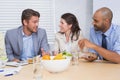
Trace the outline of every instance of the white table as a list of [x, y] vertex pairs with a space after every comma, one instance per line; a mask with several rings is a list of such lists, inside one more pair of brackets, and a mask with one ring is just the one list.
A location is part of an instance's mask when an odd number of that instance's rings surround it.
[[[59, 73], [51, 73], [45, 70], [44, 69], [43, 75], [43, 79], [41, 80], [120, 80], [120, 64], [116, 64], [103, 61], [87, 62], [83, 60], [80, 60], [79, 65], [77, 66], [70, 65], [68, 69], [63, 72]], [[1, 76], [0, 75], [0, 80], [34, 80], [33, 77], [33, 73], [32, 68], [33, 68], [32, 64], [28, 64], [30, 65], [23, 66], [22, 70], [17, 74], [12, 76], [7, 77]]]

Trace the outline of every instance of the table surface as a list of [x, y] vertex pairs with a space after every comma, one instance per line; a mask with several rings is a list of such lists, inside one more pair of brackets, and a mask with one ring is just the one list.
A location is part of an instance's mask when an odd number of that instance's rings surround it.
[[[42, 80], [120, 80], [120, 64], [116, 64], [105, 61], [101, 61], [89, 62], [82, 60], [80, 60], [79, 63], [79, 65], [70, 65], [68, 69], [62, 72], [58, 73], [51, 73], [47, 71], [44, 69], [43, 73], [43, 77]], [[33, 75], [33, 65], [31, 64], [27, 65], [25, 65], [18, 74], [11, 76], [5, 77], [1, 75], [0, 76], [0, 80], [34, 80]]]

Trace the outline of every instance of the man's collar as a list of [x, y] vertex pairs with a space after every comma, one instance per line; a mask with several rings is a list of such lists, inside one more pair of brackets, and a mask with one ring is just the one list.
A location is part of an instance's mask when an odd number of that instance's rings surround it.
[[[114, 28], [112, 23], [110, 27], [104, 34], [107, 36], [109, 36]], [[99, 31], [95, 31], [97, 35], [98, 34], [103, 34], [103, 32]]]

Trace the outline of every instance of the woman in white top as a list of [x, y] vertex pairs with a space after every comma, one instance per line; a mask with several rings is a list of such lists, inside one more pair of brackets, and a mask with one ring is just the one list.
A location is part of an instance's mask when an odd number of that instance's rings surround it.
[[77, 20], [76, 16], [70, 13], [66, 13], [62, 15], [61, 18], [59, 26], [60, 28], [60, 30], [57, 34], [56, 32], [55, 41], [54, 50], [57, 52], [61, 52], [66, 51], [72, 53], [72, 52], [80, 50], [79, 48], [78, 41], [83, 38], [82, 33], [81, 35], [81, 30], [79, 26], [78, 20]]

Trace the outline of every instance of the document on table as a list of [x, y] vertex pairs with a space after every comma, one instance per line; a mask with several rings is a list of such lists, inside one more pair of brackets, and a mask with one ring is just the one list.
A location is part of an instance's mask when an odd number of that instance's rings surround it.
[[8, 76], [13, 75], [19, 73], [19, 72], [22, 68], [22, 66], [18, 66], [20, 67], [7, 68], [0, 69], [0, 75]]
[[12, 66], [16, 67], [26, 65], [29, 63], [25, 61], [20, 61], [22, 62], [17, 63], [19, 62], [8, 62], [7, 61], [6, 66]]

